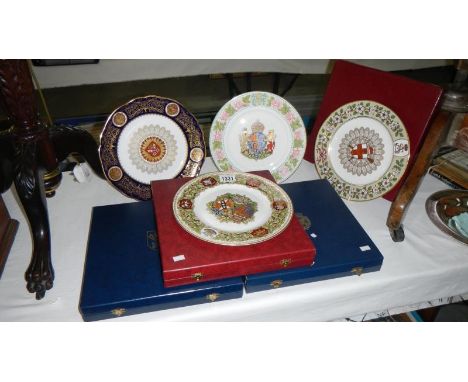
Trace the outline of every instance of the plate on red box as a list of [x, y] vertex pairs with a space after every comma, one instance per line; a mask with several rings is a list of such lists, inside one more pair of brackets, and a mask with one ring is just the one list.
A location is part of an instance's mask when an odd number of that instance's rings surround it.
[[176, 194], [173, 201], [173, 212], [178, 223], [189, 233], [202, 240], [213, 243], [232, 246], [243, 246], [262, 242], [271, 239], [279, 234], [288, 226], [293, 214], [293, 205], [287, 194], [275, 183], [257, 175], [234, 172], [220, 172], [207, 174], [194, 179], [182, 186]]
[[150, 182], [154, 180], [169, 179], [179, 177], [192, 177], [198, 175], [205, 157], [204, 142], [202, 131], [194, 116], [177, 101], [162, 97], [152, 95], [134, 99], [119, 107], [111, 113], [105, 124], [100, 140], [99, 154], [104, 173], [108, 181], [120, 191], [130, 197], [142, 200], [147, 200], [151, 199]]
[[343, 105], [328, 116], [319, 130], [315, 144], [315, 163], [319, 176], [328, 180], [342, 198], [350, 200], [361, 201], [370, 200], [383, 195], [393, 188], [399, 181], [405, 172], [410, 156], [410, 144], [408, 134], [398, 115], [386, 106], [379, 103], [367, 100], [360, 100]]

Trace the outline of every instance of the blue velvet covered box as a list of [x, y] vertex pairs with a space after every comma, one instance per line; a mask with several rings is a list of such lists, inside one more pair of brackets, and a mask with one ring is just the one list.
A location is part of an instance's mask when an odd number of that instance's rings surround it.
[[152, 205], [151, 201], [143, 202], [104, 206], [93, 208], [79, 308], [84, 320], [91, 321], [127, 315], [211, 302], [241, 297], [243, 293], [243, 285], [241, 276], [213, 282], [205, 282], [182, 287], [164, 288]]
[[383, 260], [383, 256], [359, 223], [327, 180], [316, 180], [303, 182], [280, 185], [288, 194], [293, 202], [295, 211], [314, 244], [317, 251], [315, 262], [312, 266], [281, 271], [257, 274], [244, 277], [246, 292], [252, 292], [345, 276], [380, 270]]

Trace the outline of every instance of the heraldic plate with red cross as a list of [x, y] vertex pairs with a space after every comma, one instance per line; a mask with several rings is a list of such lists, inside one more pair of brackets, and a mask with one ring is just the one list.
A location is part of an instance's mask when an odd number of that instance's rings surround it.
[[[442, 90], [439, 86], [419, 81], [393, 73], [387, 72], [341, 60], [336, 60], [322, 101], [306, 146], [305, 159], [312, 162], [317, 161], [317, 167], [323, 177], [329, 179], [342, 198], [354, 200], [368, 200], [381, 196], [390, 201], [394, 200], [414, 164], [441, 98]], [[407, 166], [402, 176], [400, 166]]]
[[410, 144], [408, 135], [404, 125], [396, 113], [380, 103], [367, 100], [360, 100], [343, 105], [332, 113], [323, 123], [318, 133], [315, 145], [315, 161], [318, 173], [323, 178], [327, 178], [340, 196], [345, 199], [362, 201], [376, 198], [385, 194], [395, 186], [404, 174], [410, 157]]
[[[272, 200], [259, 189], [274, 184], [268, 170], [254, 173], [228, 173], [229, 177], [223, 178], [221, 173], [206, 174], [192, 180], [184, 179], [160, 180], [151, 183], [160, 249], [165, 287], [191, 284], [197, 282], [298, 267], [311, 266], [315, 257], [315, 248], [298, 220], [293, 214], [291, 201], [284, 191], [270, 195]], [[201, 225], [190, 229], [182, 226], [175, 217], [175, 213], [180, 214], [184, 224]], [[222, 245], [216, 243], [217, 236], [227, 242]], [[230, 183], [234, 174], [238, 184]], [[239, 246], [237, 238], [246, 242]], [[198, 211], [193, 211], [198, 207], [202, 209], [201, 215]], [[202, 217], [198, 221], [194, 213]], [[264, 202], [270, 207], [265, 209]]]

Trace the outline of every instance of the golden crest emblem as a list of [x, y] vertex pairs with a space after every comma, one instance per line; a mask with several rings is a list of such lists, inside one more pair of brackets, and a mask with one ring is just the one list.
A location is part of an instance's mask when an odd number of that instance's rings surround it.
[[265, 134], [265, 125], [258, 120], [251, 125], [251, 133], [248, 132], [247, 128], [243, 129], [240, 135], [240, 141], [241, 153], [248, 158], [256, 160], [263, 159], [269, 156], [273, 153], [275, 146], [275, 134], [274, 130], [270, 130]]
[[219, 221], [223, 222], [246, 223], [253, 220], [255, 212], [258, 210], [257, 203], [253, 201], [245, 195], [227, 193], [217, 197], [214, 201], [209, 202], [207, 205], [209, 211], [217, 217]]
[[142, 156], [146, 161], [155, 163], [160, 161], [165, 156], [166, 152], [166, 145], [164, 141], [158, 137], [147, 137], [142, 143], [140, 148], [140, 152]]
[[166, 154], [166, 145], [162, 139], [158, 137], [147, 137], [143, 142], [140, 148], [141, 156], [149, 162], [159, 162]]

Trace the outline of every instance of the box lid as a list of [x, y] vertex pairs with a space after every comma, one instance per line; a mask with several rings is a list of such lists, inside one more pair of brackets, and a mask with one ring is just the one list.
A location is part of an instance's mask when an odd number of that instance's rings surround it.
[[322, 102], [309, 138], [304, 158], [309, 161], [314, 162], [314, 154], [315, 142], [319, 129], [327, 117], [334, 111], [345, 104], [359, 100], [368, 100], [380, 103], [388, 107], [397, 114], [405, 126], [410, 140], [410, 159], [405, 172], [399, 182], [387, 193], [383, 197], [388, 200], [393, 201], [410, 170], [419, 151], [426, 133], [442, 95], [442, 89], [435, 85], [418, 81], [405, 77], [341, 60], [337, 60], [335, 64]]
[[379, 270], [384, 258], [377, 247], [327, 180], [315, 180], [305, 182], [285, 184], [280, 186], [288, 193], [293, 202], [296, 214], [298, 214], [310, 238], [314, 242], [317, 252], [314, 265], [310, 267], [305, 267], [277, 272], [273, 272], [251, 275], [245, 278], [246, 292], [268, 289], [272, 287], [291, 285], [305, 282], [314, 281]]
[[[172, 202], [177, 190], [190, 179], [179, 179], [152, 181], [152, 191], [160, 245], [164, 284], [167, 287], [179, 285], [185, 285], [204, 280], [214, 280], [226, 277], [240, 276], [255, 273], [309, 265], [313, 262], [315, 255], [315, 247], [302, 228], [297, 218], [293, 217], [292, 221], [284, 231], [276, 237], [264, 242], [247, 246], [241, 246], [233, 247], [209, 243], [192, 236], [180, 226], [173, 215]], [[273, 179], [268, 171], [262, 171], [255, 174]], [[184, 258], [180, 261], [173, 261], [180, 258]]]
[[214, 282], [206, 282], [187, 287], [165, 288], [163, 284], [158, 244], [155, 229], [153, 210], [151, 201], [97, 207], [93, 208], [83, 280], [79, 307], [84, 320], [88, 321], [109, 318], [122, 315], [134, 314], [238, 297], [242, 297], [243, 285], [240, 276]]

